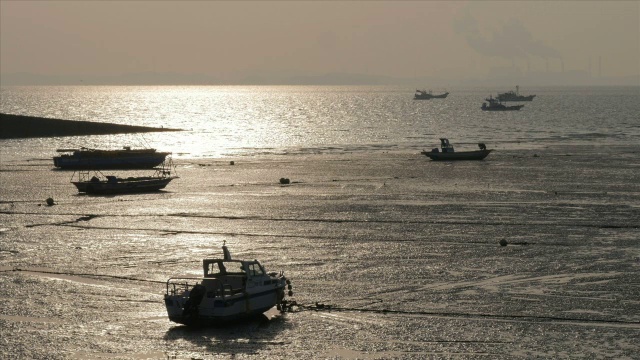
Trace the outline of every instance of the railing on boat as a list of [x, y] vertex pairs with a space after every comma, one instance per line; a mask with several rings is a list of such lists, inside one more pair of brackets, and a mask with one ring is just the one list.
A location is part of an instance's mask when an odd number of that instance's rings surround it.
[[[203, 280], [202, 278], [190, 277], [177, 277], [175, 278], [168, 278], [166, 285], [166, 294], [172, 296], [184, 293], [185, 291], [189, 291], [196, 285], [200, 284]], [[220, 284], [218, 289], [209, 290], [212, 296], [220, 296], [224, 297], [231, 296], [244, 291], [240, 288], [233, 288], [231, 284]]]
[[202, 278], [190, 277], [179, 277], [175, 278], [168, 278], [166, 285], [166, 294], [169, 295], [174, 296], [183, 292], [188, 291], [194, 286], [198, 284], [198, 282], [202, 280]]

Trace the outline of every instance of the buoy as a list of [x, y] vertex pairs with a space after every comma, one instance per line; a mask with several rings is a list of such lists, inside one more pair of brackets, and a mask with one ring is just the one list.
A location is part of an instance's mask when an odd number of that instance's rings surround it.
[[49, 197], [51, 198], [47, 198], [46, 201], [47, 205], [49, 206], [53, 206], [55, 204], [53, 198]]
[[500, 243], [501, 246], [507, 246], [508, 243], [506, 239], [501, 239], [499, 243]]

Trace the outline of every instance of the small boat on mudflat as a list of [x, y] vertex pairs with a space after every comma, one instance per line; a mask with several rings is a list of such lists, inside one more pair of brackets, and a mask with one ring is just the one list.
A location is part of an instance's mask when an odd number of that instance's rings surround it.
[[178, 177], [133, 177], [121, 178], [111, 175], [100, 178], [94, 175], [89, 180], [77, 181], [72, 181], [80, 193], [95, 194], [114, 194], [137, 193], [158, 191], [166, 187], [171, 181]]
[[232, 259], [229, 251], [225, 245], [222, 246], [224, 255], [222, 259], [204, 259], [202, 264], [204, 273], [202, 278], [170, 278], [166, 283], [166, 293], [164, 298], [169, 320], [183, 325], [217, 325], [261, 314], [275, 306], [282, 312], [286, 306], [285, 288], [288, 288], [288, 295], [292, 297], [291, 282], [281, 273], [267, 273], [264, 267], [256, 260], [236, 260]]
[[423, 154], [435, 161], [446, 160], [482, 160], [488, 156], [492, 149], [486, 149], [485, 143], [478, 143], [479, 150], [471, 151], [460, 151], [458, 152], [454, 151], [454, 147], [450, 144], [448, 139], [444, 138], [440, 138], [441, 144], [441, 149], [435, 148], [430, 151], [422, 151], [421, 154]]
[[432, 94], [431, 90], [427, 92], [426, 90], [416, 90], [416, 92], [414, 96], [414, 100], [428, 100], [436, 98], [445, 98], [449, 95], [449, 91], [442, 94], [434, 95]]
[[152, 168], [161, 164], [170, 153], [168, 152], [159, 152], [154, 149], [133, 149], [127, 146], [122, 149], [110, 150], [92, 149], [83, 147], [79, 149], [59, 149], [56, 151], [63, 154], [53, 157], [54, 166], [63, 169], [75, 170], [88, 169], [143, 169]]
[[503, 104], [502, 104], [497, 100], [490, 96], [491, 97], [484, 99], [488, 102], [483, 103], [481, 107], [482, 111], [516, 111], [521, 109], [525, 105], [515, 105], [507, 106]]
[[171, 175], [172, 164], [170, 159], [168, 165], [163, 162], [161, 168], [156, 168], [154, 174], [150, 176], [140, 176], [118, 177], [114, 175], [105, 175], [99, 170], [82, 170], [74, 173], [71, 179], [75, 179], [77, 173], [77, 179], [71, 181], [76, 187], [80, 193], [95, 194], [103, 195], [108, 194], [117, 194], [138, 193], [158, 191], [166, 187], [170, 182], [179, 177]]

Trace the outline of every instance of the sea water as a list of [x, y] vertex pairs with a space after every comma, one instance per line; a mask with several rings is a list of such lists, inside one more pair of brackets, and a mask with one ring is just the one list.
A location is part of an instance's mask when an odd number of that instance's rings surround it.
[[480, 112], [480, 107], [487, 97], [505, 89], [473, 88], [449, 89], [451, 93], [446, 99], [413, 100], [413, 89], [394, 86], [59, 86], [28, 87], [2, 87], [0, 107], [2, 113], [65, 119], [181, 129], [181, 132], [3, 141], [3, 153], [43, 152], [50, 154], [52, 149], [84, 146], [92, 148], [118, 148], [124, 146], [149, 146], [174, 153], [177, 157], [224, 157], [268, 153], [280, 154], [343, 151], [405, 150], [431, 148], [439, 144], [438, 138], [447, 136], [454, 145], [464, 145], [482, 142], [493, 148], [528, 148], [554, 144], [590, 144], [594, 145], [637, 144], [640, 140], [640, 87], [560, 87], [523, 89], [523, 93], [537, 95], [519, 111], [501, 112]]

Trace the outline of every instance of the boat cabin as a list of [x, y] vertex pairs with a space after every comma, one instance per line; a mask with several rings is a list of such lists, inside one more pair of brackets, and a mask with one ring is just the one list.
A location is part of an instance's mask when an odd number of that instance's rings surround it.
[[231, 260], [209, 259], [205, 259], [203, 262], [204, 278], [218, 278], [224, 276], [247, 276], [252, 277], [257, 276], [261, 276], [266, 274], [262, 265], [257, 260], [251, 261]]
[[450, 144], [448, 139], [444, 138], [440, 138], [441, 144], [441, 151], [444, 153], [452, 153], [454, 152], [454, 148], [453, 145]]
[[245, 276], [249, 273], [253, 276], [260, 275], [264, 275], [264, 270], [257, 260], [249, 261], [237, 260], [233, 260], [229, 251], [225, 244], [222, 247], [224, 256], [223, 259], [204, 259], [203, 264], [204, 278], [216, 277], [220, 277], [228, 275], [236, 275]]
[[201, 283], [204, 286], [209, 297], [222, 296], [228, 296], [244, 292], [250, 287], [266, 285], [265, 280], [270, 282], [272, 280], [266, 280], [267, 275], [262, 265], [256, 260], [250, 261], [219, 259], [204, 259], [203, 266], [204, 276]]
[[206, 259], [202, 260], [202, 267], [204, 274], [201, 285], [206, 288], [207, 297], [228, 296], [244, 292], [253, 287], [268, 285], [278, 281], [272, 280], [258, 260], [232, 260], [229, 251], [226, 246], [223, 246], [224, 255], [224, 259]]

